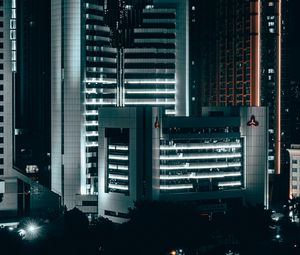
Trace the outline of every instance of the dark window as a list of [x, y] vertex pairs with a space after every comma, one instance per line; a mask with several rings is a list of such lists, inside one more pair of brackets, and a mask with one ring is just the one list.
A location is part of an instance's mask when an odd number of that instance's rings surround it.
[[4, 163], [4, 159], [2, 158], [0, 158], [0, 164], [3, 164]]
[[4, 120], [3, 116], [0, 116], [0, 122], [3, 122], [3, 118]]
[[3, 53], [0, 53], [0, 59], [3, 59], [4, 55], [3, 57]]
[[0, 95], [0, 101], [3, 101], [3, 95]]
[[0, 105], [0, 112], [3, 112], [4, 108], [3, 105]]
[[2, 137], [0, 137], [0, 143], [3, 143], [4, 142], [4, 138]]
[[0, 84], [0, 91], [3, 91], [3, 84]]
[[3, 27], [3, 22], [1, 20], [0, 25], [0, 27]]
[[292, 168], [292, 172], [297, 172], [297, 168]]
[[4, 169], [0, 168], [0, 175], [3, 175], [4, 173]]
[[82, 201], [82, 206], [97, 206], [98, 205], [98, 201]]
[[0, 43], [0, 48], [3, 48], [3, 43]]
[[0, 64], [0, 69], [3, 70], [3, 64]]
[[104, 213], [105, 215], [112, 216], [117, 216], [117, 213], [113, 211], [111, 211], [105, 210]]
[[3, 76], [4, 78], [3, 74], [0, 74], [0, 80], [3, 80]]
[[[3, 38], [3, 32], [0, 32], [0, 38]], [[1, 12], [0, 11], [0, 13], [1, 13]], [[0, 14], [0, 16], [1, 16], [1, 15]]]
[[297, 160], [292, 160], [293, 165], [294, 164], [297, 164], [298, 163]]
[[4, 127], [0, 127], [0, 133], [3, 133], [4, 131]]
[[4, 153], [4, 149], [2, 148], [0, 148], [0, 154], [3, 154]]

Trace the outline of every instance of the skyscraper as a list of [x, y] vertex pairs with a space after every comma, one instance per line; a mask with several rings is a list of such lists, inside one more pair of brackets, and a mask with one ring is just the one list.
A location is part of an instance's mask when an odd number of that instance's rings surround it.
[[98, 194], [98, 107], [113, 106], [119, 107], [143, 105], [160, 106], [164, 107], [165, 114], [189, 116], [188, 93], [188, 10], [186, 1], [174, 0], [140, 1], [107, 1], [101, 0], [69, 1], [53, 0], [51, 4], [52, 16], [51, 30], [52, 50], [51, 63], [52, 114], [52, 149], [51, 155], [52, 189], [63, 197], [63, 202], [69, 207], [73, 207], [78, 199], [93, 200], [92, 196]]
[[16, 0], [9, 0], [5, 1], [0, 1], [0, 180], [0, 190], [1, 194], [0, 205], [0, 217], [14, 217], [27, 215], [34, 212], [39, 213], [49, 207], [54, 206], [58, 207], [58, 196], [53, 194], [43, 187], [24, 175], [23, 172], [14, 166], [14, 157], [15, 141], [14, 137], [15, 125], [15, 103], [16, 78], [18, 70], [18, 57], [17, 18], [18, 20], [17, 9], [18, 5]]
[[216, 36], [215, 47], [210, 55], [216, 55], [214, 60], [210, 60], [209, 64], [211, 72], [216, 74], [210, 76], [215, 81], [211, 83], [204, 83], [204, 104], [222, 106], [269, 106], [269, 174], [280, 174], [282, 168], [287, 162], [286, 153], [282, 156], [289, 143], [289, 137], [287, 123], [288, 106], [286, 102], [287, 88], [288, 86], [286, 52], [287, 30], [286, 12], [287, 8], [287, 1], [283, 0], [256, 0], [248, 1], [226, 0], [218, 0], [216, 7], [216, 28], [215, 32]]

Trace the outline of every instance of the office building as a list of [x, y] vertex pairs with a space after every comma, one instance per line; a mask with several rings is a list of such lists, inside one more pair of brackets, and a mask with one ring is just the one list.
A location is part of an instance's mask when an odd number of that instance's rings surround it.
[[51, 4], [52, 19], [51, 24], [51, 66], [51, 119], [52, 145], [51, 152], [52, 190], [62, 196], [64, 204], [69, 208], [94, 203], [98, 190], [98, 107], [113, 106], [117, 107], [147, 105], [164, 107], [165, 114], [189, 116], [188, 94], [188, 14], [187, 1], [173, 0], [137, 1], [117, 1], [118, 16], [113, 8], [113, 1], [95, 0], [73, 0], [68, 1], [54, 0]]
[[50, 85], [50, 41], [50, 0], [38, 1], [40, 0], [16, 0], [17, 21], [16, 39], [17, 37], [17, 67], [15, 92], [15, 135], [14, 164], [28, 176], [49, 188], [50, 188], [50, 125], [50, 94], [51, 90]]
[[59, 204], [58, 196], [24, 175], [22, 171], [14, 166], [14, 157], [15, 141], [14, 137], [15, 121], [15, 97], [16, 77], [18, 72], [17, 63], [18, 59], [17, 26], [17, 2], [14, 0], [9, 0], [5, 1], [0, 1], [0, 198], [0, 218], [13, 218], [21, 216], [45, 213], [49, 207], [58, 208]]
[[286, 169], [288, 163], [286, 150], [290, 143], [289, 113], [288, 90], [287, 40], [288, 32], [288, 20], [287, 16], [288, 0], [256, 0], [250, 1], [228, 0], [216, 0], [215, 14], [210, 18], [215, 20], [215, 26], [214, 30], [215, 38], [212, 43], [216, 46], [211, 48], [205, 68], [209, 69], [210, 80], [206, 79], [201, 90], [202, 105], [215, 106], [264, 106], [269, 107], [269, 157], [269, 173], [278, 176], [281, 172], [281, 168]]
[[290, 158], [290, 162], [289, 181], [289, 197], [290, 199], [295, 198], [300, 196], [300, 145], [298, 144], [292, 144], [290, 149], [288, 149], [289, 154]]
[[260, 204], [268, 206], [268, 175], [267, 144], [268, 135], [267, 108], [261, 107], [203, 107], [201, 117], [184, 117], [164, 116], [159, 108], [144, 107], [146, 108], [99, 108], [99, 115], [99, 169], [99, 205], [99, 215], [106, 217], [116, 222], [123, 222], [128, 216], [128, 208], [134, 206], [134, 201], [143, 200], [169, 200], [186, 203], [191, 203], [212, 208], [223, 204], [225, 209], [233, 205], [246, 203], [253, 205]]

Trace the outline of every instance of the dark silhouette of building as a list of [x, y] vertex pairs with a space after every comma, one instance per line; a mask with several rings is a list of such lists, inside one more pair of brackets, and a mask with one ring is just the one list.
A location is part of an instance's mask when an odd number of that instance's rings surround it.
[[17, 54], [17, 67], [15, 97], [15, 156], [14, 163], [20, 169], [35, 180], [50, 188], [50, 101], [50, 96], [51, 92], [50, 83], [50, 44], [51, 40], [50, 25], [50, 0], [17, 0]]

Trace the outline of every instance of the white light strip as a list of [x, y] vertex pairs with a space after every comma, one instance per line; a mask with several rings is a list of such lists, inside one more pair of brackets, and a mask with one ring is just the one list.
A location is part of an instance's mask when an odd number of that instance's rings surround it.
[[241, 166], [241, 162], [223, 163], [223, 162], [221, 163], [217, 163], [207, 164], [209, 163], [203, 164], [191, 164], [175, 165], [174, 166], [170, 165], [162, 165], [160, 166], [160, 170], [178, 170], [197, 169], [201, 169], [220, 168], [224, 168], [235, 167], [239, 167]]
[[170, 101], [168, 102], [164, 101], [158, 102], [160, 101], [150, 101], [134, 102], [127, 102], [129, 101], [125, 102], [125, 105], [174, 105], [177, 103], [174, 101]]
[[87, 142], [86, 145], [86, 147], [97, 147], [98, 145], [98, 143], [96, 142]]
[[207, 159], [224, 158], [237, 158], [241, 157], [241, 153], [231, 153], [233, 154], [227, 153], [214, 153], [208, 154], [210, 153], [204, 154], [198, 154], [184, 155], [180, 154], [174, 155], [162, 155], [160, 156], [160, 160], [186, 160], [203, 159]]
[[168, 109], [166, 109], [165, 112], [166, 115], [175, 115], [176, 114], [176, 110]]
[[109, 155], [108, 157], [109, 159], [118, 160], [126, 160], [124, 161], [128, 160], [128, 156], [124, 155]]
[[176, 91], [174, 90], [149, 90], [151, 89], [147, 90], [140, 90], [142, 89], [135, 90], [131, 89], [127, 89], [126, 92], [126, 94], [176, 94]]
[[128, 150], [128, 146], [116, 145], [109, 145], [109, 149], [112, 150], [120, 150], [127, 151]]
[[112, 189], [124, 190], [128, 190], [128, 186], [124, 185], [113, 184], [109, 184], [108, 187]]
[[124, 83], [133, 84], [176, 84], [176, 81], [174, 80], [128, 80]]
[[85, 121], [85, 126], [98, 126], [98, 121], [87, 121], [86, 123]]
[[92, 79], [88, 79], [84, 80], [84, 83], [99, 83], [112, 84], [116, 84], [117, 81], [114, 79], [103, 79], [96, 78]]
[[185, 145], [179, 144], [174, 144], [173, 146], [163, 145], [160, 146], [160, 150], [185, 150], [204, 149], [213, 149], [232, 148], [241, 148], [241, 144], [239, 143], [218, 143], [214, 144], [183, 144]]
[[186, 175], [162, 175], [160, 176], [160, 180], [174, 180], [191, 179], [202, 179], [219, 178], [232, 177], [241, 176], [241, 172], [227, 172], [229, 173], [223, 172], [219, 172], [217, 173], [203, 174], [199, 174], [193, 173]]
[[93, 137], [98, 136], [98, 132], [96, 131], [88, 131], [90, 132], [86, 132], [86, 137]]
[[116, 104], [115, 100], [109, 102], [105, 102], [100, 99], [99, 100], [93, 99], [89, 99], [89, 101], [87, 101], [83, 104], [88, 105], [114, 105]]
[[234, 186], [240, 186], [241, 185], [241, 181], [236, 181], [232, 182], [219, 182], [218, 185], [219, 187]]
[[163, 190], [173, 190], [188, 189], [192, 189], [193, 187], [193, 185], [191, 184], [181, 184], [177, 185], [160, 185], [160, 189]]
[[128, 176], [120, 175], [113, 174], [109, 174], [109, 178], [111, 179], [122, 180], [128, 180]]
[[98, 111], [96, 110], [92, 110], [88, 111], [85, 111], [85, 115], [98, 115]]
[[128, 166], [121, 165], [109, 164], [109, 169], [120, 170], [126, 170], [127, 171], [128, 170]]

